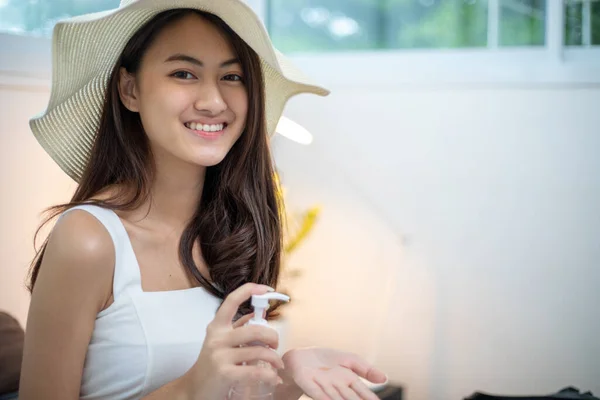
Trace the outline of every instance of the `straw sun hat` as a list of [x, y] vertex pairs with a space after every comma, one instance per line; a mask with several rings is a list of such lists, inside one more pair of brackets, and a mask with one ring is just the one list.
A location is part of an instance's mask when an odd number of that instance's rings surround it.
[[52, 55], [53, 61], [52, 84], [49, 102], [46, 111], [30, 119], [30, 127], [39, 143], [60, 167], [75, 181], [79, 181], [84, 169], [97, 131], [106, 88], [111, 72], [124, 47], [137, 30], [157, 14], [168, 9], [181, 8], [196, 9], [214, 14], [223, 20], [259, 55], [265, 82], [266, 122], [269, 135], [273, 135], [287, 100], [295, 94], [310, 93], [325, 96], [330, 92], [326, 89], [313, 83], [274, 48], [264, 26], [255, 13], [241, 0], [121, 0], [120, 8], [75, 17], [59, 22], [54, 28], [52, 40]]

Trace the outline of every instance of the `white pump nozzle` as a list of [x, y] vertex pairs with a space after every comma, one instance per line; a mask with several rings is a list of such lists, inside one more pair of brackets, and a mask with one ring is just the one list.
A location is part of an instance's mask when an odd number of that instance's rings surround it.
[[279, 300], [287, 302], [290, 300], [289, 296], [275, 292], [259, 295], [253, 295], [252, 297], [251, 304], [254, 308], [254, 314], [253, 319], [247, 323], [252, 324], [267, 325], [267, 323], [263, 316], [264, 311], [269, 307], [269, 300]]

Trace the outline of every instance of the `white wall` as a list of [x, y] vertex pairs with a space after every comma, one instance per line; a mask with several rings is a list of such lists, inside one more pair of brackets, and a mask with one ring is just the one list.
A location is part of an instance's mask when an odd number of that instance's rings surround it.
[[[550, 88], [406, 86], [370, 89], [358, 86], [337, 86], [329, 98], [298, 97], [290, 102], [286, 114], [309, 128], [315, 136], [314, 144], [305, 148], [278, 137], [274, 146], [291, 210], [300, 210], [317, 202], [323, 204], [323, 213], [315, 232], [290, 262], [305, 269], [304, 275], [294, 283], [290, 345], [330, 345], [356, 351], [384, 368], [393, 380], [406, 386], [408, 400], [459, 399], [477, 390], [517, 393], [546, 393], [570, 384], [600, 394], [600, 325], [597, 308], [600, 298], [600, 210], [600, 159], [594, 155], [600, 144], [598, 136], [600, 89], [563, 86]], [[43, 109], [48, 94], [42, 89], [4, 86], [0, 90], [0, 184], [3, 189], [0, 211], [0, 308], [9, 309], [25, 322], [28, 298], [23, 285], [38, 215], [44, 207], [68, 199], [74, 187], [38, 146], [27, 128], [27, 118]]]
[[[600, 244], [600, 139], [598, 135], [600, 88], [560, 86], [535, 88], [467, 86], [370, 88], [340, 85], [328, 99], [318, 101], [303, 96], [290, 101], [288, 115], [308, 127], [315, 136], [315, 143], [301, 153], [291, 143], [277, 148], [277, 156], [292, 198], [326, 198], [330, 220], [323, 220], [319, 229], [327, 232], [336, 230], [344, 239], [360, 233], [368, 238], [363, 256], [372, 262], [351, 261], [358, 250], [354, 244], [343, 248], [332, 234], [313, 239], [304, 249], [314, 261], [309, 270], [318, 271], [320, 282], [307, 279], [302, 288], [342, 279], [358, 280], [354, 271], [361, 270], [362, 284], [370, 289], [373, 266], [380, 264], [370, 243], [382, 242], [387, 254], [399, 254], [387, 260], [395, 267], [388, 277], [394, 280], [392, 300], [376, 360], [395, 381], [405, 384], [409, 399], [460, 399], [477, 390], [516, 394], [553, 392], [569, 384], [600, 394]], [[369, 319], [358, 313], [324, 325], [306, 328], [295, 340], [301, 344], [335, 331], [335, 339], [361, 350], [362, 332]], [[386, 227], [372, 231], [353, 215], [367, 213]], [[340, 312], [339, 306], [326, 304], [314, 309], [323, 319]], [[347, 262], [322, 262], [322, 257], [331, 258], [331, 244]], [[332, 197], [344, 199], [353, 195], [352, 205], [340, 211]], [[344, 296], [358, 295], [340, 287]], [[405, 243], [397, 253], [392, 244]]]
[[0, 186], [2, 193], [0, 200], [0, 309], [9, 310], [25, 326], [29, 297], [25, 288], [26, 278], [30, 263], [34, 255], [33, 238], [35, 231], [42, 220], [42, 211], [53, 204], [68, 201], [75, 187], [71, 180], [55, 165], [38, 144], [28, 128], [28, 118], [44, 109], [48, 97], [47, 88], [36, 87], [0, 85]]

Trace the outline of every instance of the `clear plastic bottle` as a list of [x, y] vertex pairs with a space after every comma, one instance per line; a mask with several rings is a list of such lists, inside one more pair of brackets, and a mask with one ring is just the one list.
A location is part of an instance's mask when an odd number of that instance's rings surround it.
[[[259, 381], [246, 384], [235, 384], [230, 390], [228, 400], [274, 400], [275, 386], [269, 383]], [[280, 293], [269, 293], [262, 295], [258, 295], [252, 296], [251, 303], [254, 309], [254, 317], [246, 325], [259, 325], [269, 327], [268, 323], [263, 317], [264, 311], [269, 307], [269, 300], [274, 300], [289, 301], [289, 297]], [[266, 368], [273, 369], [272, 365], [264, 361], [259, 360], [247, 363], [243, 365], [255, 365]], [[249, 346], [266, 346], [263, 342], [253, 342], [246, 345]]]

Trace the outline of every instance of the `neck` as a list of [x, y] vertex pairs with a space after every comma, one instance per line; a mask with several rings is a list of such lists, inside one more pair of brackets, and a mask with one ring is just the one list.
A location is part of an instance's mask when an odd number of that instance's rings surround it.
[[151, 196], [140, 210], [146, 220], [162, 228], [167, 227], [179, 231], [184, 229], [196, 212], [201, 199], [205, 176], [206, 168], [179, 162], [171, 164], [157, 162], [155, 175], [151, 190]]
[[156, 177], [151, 193], [149, 216], [153, 219], [162, 221], [171, 226], [186, 226], [195, 213], [201, 198], [206, 168], [201, 169], [203, 170], [196, 169], [194, 176], [189, 176], [194, 179], [187, 180], [182, 175], [176, 178], [161, 176]]

